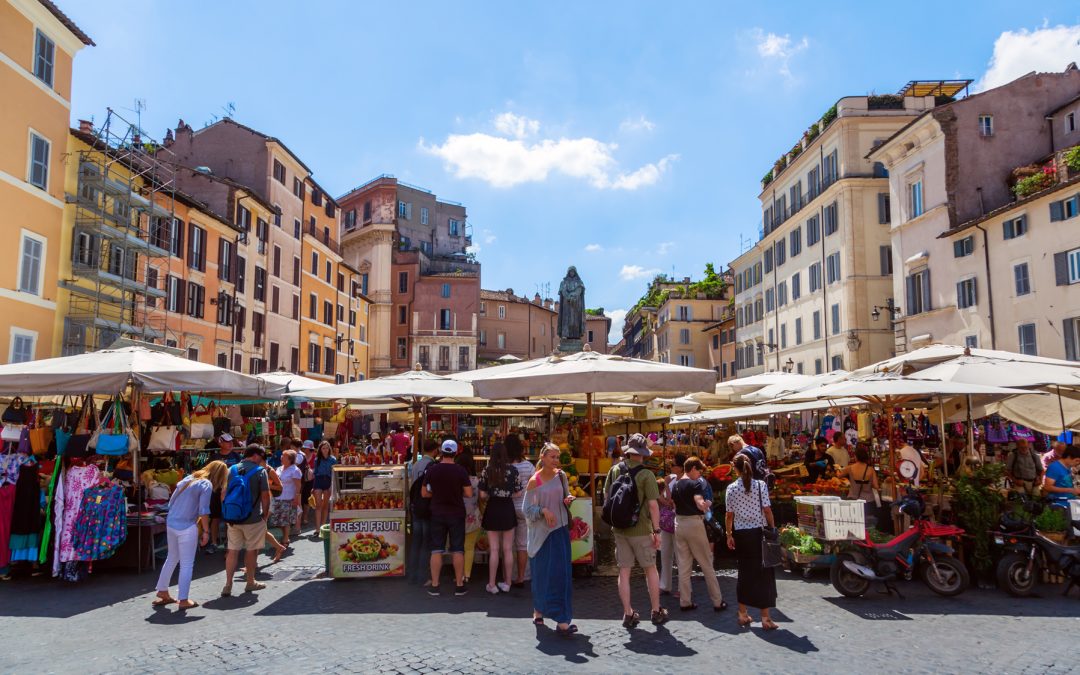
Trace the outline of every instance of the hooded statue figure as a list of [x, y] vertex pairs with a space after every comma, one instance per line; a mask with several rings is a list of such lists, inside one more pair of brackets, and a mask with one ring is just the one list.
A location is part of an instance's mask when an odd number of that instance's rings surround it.
[[574, 266], [570, 266], [566, 275], [559, 286], [559, 300], [558, 331], [559, 337], [565, 340], [580, 340], [585, 333], [585, 310], [584, 301], [585, 287]]

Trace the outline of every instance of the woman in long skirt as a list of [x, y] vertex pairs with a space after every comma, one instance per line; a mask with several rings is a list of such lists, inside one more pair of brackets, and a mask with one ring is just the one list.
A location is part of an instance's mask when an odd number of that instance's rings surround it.
[[539, 471], [530, 478], [524, 497], [523, 507], [528, 529], [528, 554], [530, 558], [534, 610], [533, 617], [535, 624], [542, 625], [545, 617], [557, 622], [557, 634], [568, 638], [578, 631], [572, 622], [572, 565], [567, 508], [574, 499], [570, 494], [566, 477], [559, 469], [559, 447], [549, 442], [541, 452]]
[[747, 627], [753, 622], [746, 608], [751, 607], [760, 609], [762, 626], [766, 630], [775, 630], [778, 626], [770, 619], [770, 608], [775, 607], [777, 595], [774, 568], [762, 566], [762, 527], [775, 527], [766, 484], [762, 481], [754, 479], [749, 459], [744, 455], [735, 455], [734, 467], [739, 479], [728, 486], [726, 496], [727, 546], [736, 552], [738, 563], [737, 597], [739, 626]]

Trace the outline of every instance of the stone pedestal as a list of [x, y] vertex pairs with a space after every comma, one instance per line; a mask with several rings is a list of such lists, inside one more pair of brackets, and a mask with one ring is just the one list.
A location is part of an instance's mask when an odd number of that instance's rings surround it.
[[569, 354], [581, 352], [583, 350], [584, 342], [580, 339], [560, 339], [559, 348], [559, 353]]

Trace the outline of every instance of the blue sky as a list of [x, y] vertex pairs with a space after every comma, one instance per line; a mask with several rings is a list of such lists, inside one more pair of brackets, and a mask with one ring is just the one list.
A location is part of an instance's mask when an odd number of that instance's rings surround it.
[[237, 120], [283, 139], [315, 172], [316, 179], [337, 195], [384, 172], [466, 205], [483, 269], [483, 286], [530, 295], [547, 282], [555, 290], [568, 265], [576, 264], [587, 286], [587, 304], [613, 312], [618, 323], [656, 272], [697, 276], [708, 261], [724, 267], [757, 231], [759, 179], [812, 121], [843, 95], [896, 92], [910, 79], [964, 77], [992, 86], [1034, 69], [1059, 71], [1071, 60], [1080, 61], [1080, 8], [1073, 2], [1017, 3], [832, 3], [815, 12], [806, 3], [664, 3], [414, 2], [406, 3], [197, 1], [176, 3], [117, 0], [59, 0], [61, 7], [98, 43], [77, 56], [72, 117], [103, 120], [107, 106], [134, 120], [135, 100], [143, 100], [142, 126], [157, 139], [181, 117], [198, 129], [233, 103]]

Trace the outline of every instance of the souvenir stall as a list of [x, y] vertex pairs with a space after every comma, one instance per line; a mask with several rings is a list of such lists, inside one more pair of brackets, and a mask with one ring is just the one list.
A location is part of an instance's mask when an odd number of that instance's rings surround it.
[[[150, 423], [151, 409], [144, 396], [150, 392], [191, 391], [228, 392], [265, 398], [277, 395], [278, 389], [241, 374], [177, 357], [150, 346], [133, 346], [74, 356], [0, 366], [0, 393], [26, 397], [51, 395], [74, 396], [76, 403], [44, 404], [19, 413], [26, 405], [13, 399], [10, 413], [6, 412], [4, 438], [20, 437], [6, 446], [4, 485], [0, 487], [0, 515], [4, 509], [4, 487], [17, 474], [13, 488], [27, 504], [33, 496], [29, 480], [19, 484], [28, 465], [53, 463], [46, 486], [46, 516], [40, 525], [36, 561], [39, 565], [51, 560], [52, 574], [74, 582], [85, 578], [94, 562], [112, 559], [126, 547], [134, 547], [135, 566], [141, 570], [148, 558], [153, 565], [153, 537], [164, 521], [146, 508], [148, 495], [138, 481], [149, 457], [143, 451], [145, 441], [168, 436], [173, 453], [181, 444], [182, 431], [203, 423], [200, 410], [174, 425], [171, 415], [155, 427]], [[14, 533], [27, 536], [34, 523], [13, 510]], [[20, 557], [28, 557], [32, 536], [14, 540]]]

